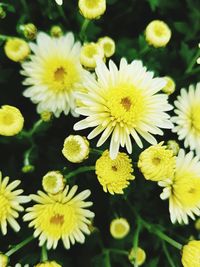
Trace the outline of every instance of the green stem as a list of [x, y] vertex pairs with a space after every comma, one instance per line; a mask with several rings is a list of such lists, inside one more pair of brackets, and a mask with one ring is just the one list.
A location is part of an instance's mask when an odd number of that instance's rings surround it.
[[197, 64], [196, 62], [198, 58], [200, 55], [200, 50], [199, 48], [196, 54], [189, 65], [188, 68], [187, 68], [185, 73], [188, 74], [192, 71], [194, 65]]
[[7, 40], [11, 38], [14, 38], [14, 36], [2, 35], [0, 33], [0, 40], [6, 41]]
[[163, 240], [162, 244], [163, 246], [163, 250], [165, 254], [170, 266], [172, 267], [176, 267], [176, 266], [173, 261], [170, 255], [165, 242]]
[[111, 267], [110, 259], [109, 250], [105, 250], [104, 253], [104, 265], [105, 263], [104, 267]]
[[42, 247], [41, 256], [41, 261], [44, 262], [48, 260], [48, 257], [46, 245], [45, 243]]
[[[133, 246], [135, 253], [136, 256], [137, 254], [138, 245], [139, 241], [139, 237], [141, 226], [141, 220], [138, 216], [137, 221], [137, 228], [134, 235], [133, 242]], [[137, 261], [137, 257], [135, 258], [134, 267], [138, 267]]]
[[30, 161], [30, 157], [32, 152], [34, 149], [34, 145], [33, 145], [25, 152], [24, 157], [24, 166], [31, 165]]
[[109, 248], [108, 250], [109, 252], [123, 255], [128, 256], [129, 253], [127, 251], [113, 248]]
[[89, 171], [93, 171], [95, 170], [95, 166], [84, 166], [82, 167], [81, 167], [77, 169], [76, 170], [71, 172], [66, 175], [65, 174], [65, 179], [67, 180], [81, 173], [87, 172]]
[[34, 124], [32, 129], [28, 132], [28, 135], [31, 136], [36, 132], [37, 132], [38, 128], [42, 125], [44, 121], [41, 119], [39, 120]]
[[33, 238], [35, 237], [32, 236], [28, 237], [28, 238], [24, 240], [20, 243], [15, 246], [7, 252], [6, 253], [7, 256], [9, 257], [19, 250], [25, 246], [33, 240], [35, 239]]
[[90, 150], [90, 154], [91, 153], [99, 155], [102, 155], [104, 151], [97, 149], [95, 149], [91, 148]]
[[90, 20], [85, 18], [81, 27], [80, 34], [79, 35], [81, 40], [84, 41], [85, 41], [86, 37], [86, 30], [90, 22]]

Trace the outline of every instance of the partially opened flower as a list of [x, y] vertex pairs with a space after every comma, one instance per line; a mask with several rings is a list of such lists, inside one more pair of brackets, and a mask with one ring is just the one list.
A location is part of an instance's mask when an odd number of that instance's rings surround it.
[[27, 214], [24, 215], [24, 221], [31, 221], [29, 227], [35, 227], [34, 237], [39, 237], [39, 247], [46, 243], [48, 249], [56, 248], [59, 240], [62, 240], [65, 248], [69, 250], [71, 242], [72, 246], [75, 242], [84, 243], [85, 239], [84, 234], [90, 234], [88, 226], [90, 223], [90, 219], [94, 217], [94, 213], [87, 209], [89, 207], [93, 204], [92, 203], [84, 200], [90, 195], [90, 190], [85, 190], [75, 196], [78, 186], [73, 186], [69, 191], [69, 186], [65, 186], [67, 187], [61, 193], [54, 195], [46, 194], [41, 191], [38, 191], [38, 195], [32, 195], [30, 196], [36, 203], [38, 203], [27, 209]]
[[191, 150], [195, 150], [198, 156], [200, 157], [200, 83], [198, 83], [195, 89], [195, 86], [191, 85], [189, 86], [189, 90], [183, 89], [181, 90], [181, 94], [179, 95], [177, 100], [174, 102], [176, 108], [174, 112], [176, 113], [176, 116], [172, 117], [172, 121], [177, 125], [172, 129], [172, 131], [177, 133], [178, 135], [178, 139], [180, 140], [184, 140], [184, 144], [185, 148], [191, 147], [190, 148]]
[[166, 77], [162, 77], [165, 79], [166, 83], [165, 87], [162, 89], [163, 92], [169, 95], [172, 95], [170, 94], [174, 93], [175, 89], [176, 89], [176, 85], [174, 81], [171, 77], [167, 76], [164, 76]]
[[142, 248], [138, 247], [137, 248], [137, 249], [132, 248], [130, 252], [128, 257], [130, 262], [135, 265], [136, 264], [138, 266], [140, 266], [145, 262], [146, 258], [146, 254], [144, 250]]
[[117, 218], [113, 220], [112, 219], [110, 226], [110, 232], [113, 237], [113, 238], [117, 239], [121, 239], [125, 237], [129, 233], [130, 229], [130, 226], [128, 222], [125, 218]]
[[78, 4], [80, 11], [80, 12], [85, 18], [90, 19], [96, 19], [103, 15], [106, 10], [106, 0], [79, 0]]
[[112, 56], [115, 52], [115, 43], [113, 39], [107, 36], [103, 37], [102, 37], [98, 39], [98, 44], [103, 48], [104, 54], [107, 58]]
[[25, 60], [29, 55], [30, 53], [30, 49], [28, 43], [22, 39], [18, 38], [10, 38], [5, 44], [4, 48], [6, 56], [13, 61], [18, 62]]
[[81, 46], [79, 42], [74, 43], [74, 35], [70, 33], [58, 38], [51, 37], [44, 33], [40, 32], [37, 36], [37, 44], [31, 43], [30, 46], [35, 55], [30, 56], [30, 61], [26, 62], [22, 64], [23, 71], [20, 72], [27, 77], [23, 83], [24, 85], [28, 85], [30, 87], [24, 91], [24, 95], [32, 100], [33, 103], [37, 104], [37, 109], [38, 113], [46, 112], [48, 111], [53, 113], [58, 118], [63, 111], [66, 116], [71, 111], [73, 115], [76, 115], [74, 111], [75, 107], [75, 97], [74, 95], [79, 83], [81, 83], [85, 73], [80, 63], [80, 52]]
[[143, 146], [140, 136], [153, 145], [157, 143], [153, 135], [161, 135], [164, 133], [160, 128], [168, 129], [174, 126], [169, 120], [170, 116], [165, 112], [172, 109], [172, 106], [168, 104], [167, 95], [158, 93], [166, 84], [165, 80], [161, 78], [153, 78], [153, 72], [147, 72], [141, 61], [135, 60], [130, 64], [123, 58], [121, 60], [119, 70], [112, 60], [109, 61], [109, 67], [108, 69], [103, 61], [97, 61], [97, 66], [95, 70], [97, 77], [97, 81], [92, 74], [85, 79], [83, 86], [88, 91], [77, 93], [77, 98], [78, 96], [84, 105], [76, 109], [76, 112], [87, 117], [74, 125], [74, 130], [80, 130], [90, 128], [95, 128], [88, 136], [89, 140], [101, 134], [97, 146], [101, 146], [111, 135], [110, 150], [110, 155], [112, 159], [116, 158], [119, 150], [119, 146], [125, 147], [130, 155], [132, 151], [131, 135], [141, 149]]
[[200, 241], [198, 240], [191, 240], [187, 245], [183, 246], [182, 255], [182, 263], [184, 267], [200, 267]]
[[48, 193], [52, 194], [56, 194], [62, 191], [64, 188], [65, 183], [63, 175], [58, 171], [49, 171], [48, 173], [44, 175], [42, 181], [43, 189]]
[[188, 217], [195, 219], [195, 215], [200, 216], [200, 162], [196, 156], [195, 158], [192, 152], [185, 154], [184, 150], [181, 149], [176, 159], [176, 167], [175, 172], [173, 177], [164, 181], [160, 181], [158, 184], [163, 187], [164, 187], [163, 192], [161, 195], [161, 199], [169, 199], [169, 208], [170, 216], [172, 223], [176, 223], [175, 222], [188, 224]]
[[2, 179], [2, 174], [0, 171], [0, 225], [2, 234], [5, 235], [7, 234], [7, 224], [9, 224], [17, 233], [20, 229], [20, 226], [16, 220], [19, 216], [19, 212], [22, 212], [24, 209], [21, 204], [25, 203], [30, 201], [29, 197], [25, 196], [22, 196], [23, 190], [21, 189], [14, 190], [21, 182], [18, 180], [12, 181], [14, 182], [9, 183], [9, 177], [6, 177]]
[[80, 60], [82, 65], [87, 68], [88, 68], [92, 69], [96, 67], [96, 59], [97, 57], [101, 59], [105, 58], [104, 57], [104, 51], [102, 47], [97, 43], [87, 43], [85, 44], [84, 44], [81, 50]]

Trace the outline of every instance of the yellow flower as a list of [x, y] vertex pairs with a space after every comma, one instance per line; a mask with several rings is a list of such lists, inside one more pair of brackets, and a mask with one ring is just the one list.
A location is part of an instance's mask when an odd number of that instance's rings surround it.
[[183, 246], [182, 255], [182, 263], [184, 267], [200, 267], [200, 241], [195, 240], [191, 240], [187, 245]]
[[145, 33], [146, 40], [149, 44], [154, 46], [155, 47], [163, 47], [167, 45], [171, 38], [171, 31], [167, 24], [164, 22], [159, 20], [155, 20], [151, 22], [150, 22], [146, 28]]
[[96, 162], [95, 168], [97, 177], [105, 192], [109, 192], [111, 194], [123, 194], [123, 189], [125, 189], [129, 184], [129, 180], [133, 180], [136, 178], [132, 175], [133, 169], [133, 168], [131, 160], [128, 156], [127, 154], [119, 152], [117, 158], [113, 160], [110, 158], [108, 150], [106, 150], [102, 155]]
[[129, 232], [130, 230], [130, 226], [128, 222], [125, 218], [117, 218], [113, 220], [112, 221], [110, 225], [110, 232], [113, 238], [117, 239], [121, 239], [125, 237]]
[[180, 149], [179, 153], [176, 159], [176, 167], [174, 175], [171, 179], [167, 179], [158, 183], [160, 186], [164, 187], [162, 194], [160, 195], [161, 199], [169, 199], [169, 208], [170, 216], [172, 223], [176, 223], [175, 222], [188, 224], [188, 217], [195, 219], [195, 215], [200, 216], [200, 162], [198, 157], [194, 157], [192, 152], [185, 154], [184, 150]]
[[87, 68], [91, 68], [91, 69], [96, 67], [96, 59], [97, 57], [101, 59], [105, 58], [104, 57], [104, 51], [102, 47], [99, 44], [95, 43], [85, 43], [81, 50], [80, 60], [82, 65]]
[[20, 110], [13, 106], [5, 105], [0, 108], [0, 135], [8, 136], [12, 136], [17, 134], [22, 130], [24, 123], [24, 119], [20, 111]]
[[144, 250], [142, 248], [138, 247], [136, 251], [136, 252], [135, 254], [135, 250], [133, 247], [131, 250], [128, 257], [131, 263], [134, 264], [136, 263], [138, 267], [139, 266], [140, 266], [145, 262], [146, 258], [146, 254]]
[[47, 262], [40, 263], [34, 266], [37, 267], [62, 267], [62, 266], [54, 261], [50, 261], [52, 262], [49, 261]]
[[90, 19], [98, 19], [99, 17], [99, 16], [103, 15], [106, 10], [106, 0], [79, 0], [78, 4], [80, 11], [80, 12], [85, 18]]
[[197, 219], [195, 223], [195, 229], [199, 231], [200, 231], [200, 219]]
[[18, 180], [13, 181], [9, 185], [9, 177], [4, 177], [6, 178], [2, 179], [2, 174], [0, 171], [0, 225], [2, 234], [5, 235], [7, 234], [7, 222], [17, 233], [20, 229], [20, 227], [16, 220], [16, 218], [18, 218], [20, 212], [24, 210], [22, 206], [19, 204], [25, 203], [29, 201], [29, 197], [20, 195], [24, 192], [20, 189], [13, 191], [21, 182]]
[[42, 191], [38, 191], [38, 195], [32, 195], [30, 196], [36, 203], [38, 203], [27, 209], [27, 214], [23, 216], [24, 221], [31, 221], [29, 227], [35, 227], [34, 237], [39, 237], [39, 247], [46, 243], [47, 249], [56, 248], [59, 240], [63, 239], [62, 240], [65, 248], [69, 250], [71, 242], [72, 246], [75, 242], [84, 243], [85, 239], [84, 234], [90, 234], [88, 227], [90, 223], [90, 219], [94, 217], [94, 213], [87, 209], [89, 207], [92, 205], [92, 202], [86, 202], [85, 200], [90, 194], [90, 190], [85, 190], [78, 194], [79, 195], [74, 196], [79, 186], [73, 186], [69, 192], [69, 186], [65, 186], [67, 187], [60, 193], [55, 195], [46, 194]]
[[178, 143], [174, 140], [170, 140], [168, 141], [167, 142], [167, 148], [173, 151], [173, 155], [176, 156], [178, 153], [180, 149], [180, 147]]
[[62, 152], [66, 159], [74, 163], [79, 163], [83, 161], [88, 158], [89, 152], [89, 143], [87, 139], [86, 138], [79, 135], [70, 135], [65, 139], [63, 147]]
[[169, 95], [170, 95], [175, 92], [176, 86], [174, 80], [170, 77], [168, 76], [164, 76], [166, 77], [163, 77], [167, 83], [166, 84], [164, 88], [162, 90], [163, 92]]
[[13, 61], [18, 62], [25, 60], [29, 55], [30, 54], [30, 50], [29, 46], [26, 41], [22, 40], [24, 39], [14, 38], [9, 38], [4, 47], [5, 53], [7, 57]]
[[0, 267], [7, 267], [8, 261], [8, 257], [5, 255], [1, 253], [0, 254]]
[[78, 84], [81, 84], [86, 71], [82, 67], [80, 63], [80, 54], [81, 46], [79, 42], [74, 43], [74, 36], [71, 32], [58, 38], [51, 37], [44, 33], [40, 32], [37, 36], [37, 44], [31, 43], [30, 46], [34, 53], [31, 57], [29, 61], [22, 64], [23, 71], [20, 73], [27, 77], [23, 83], [25, 85], [30, 86], [24, 91], [24, 96], [30, 98], [33, 103], [37, 104], [37, 112], [40, 113], [50, 111], [58, 118], [63, 111], [66, 116], [71, 109], [71, 114], [75, 116], [78, 115], [74, 112], [75, 106], [75, 92], [78, 88]]
[[151, 146], [142, 152], [139, 157], [138, 166], [143, 174], [145, 178], [145, 179], [153, 181], [158, 181], [173, 177], [175, 169], [176, 164], [176, 160], [172, 150], [167, 149], [167, 147], [163, 146], [163, 142], [160, 143], [156, 145], [152, 146]]
[[125, 147], [130, 155], [132, 151], [131, 135], [141, 149], [143, 145], [139, 135], [143, 137], [147, 141], [152, 144], [156, 144], [157, 142], [153, 135], [157, 134], [162, 135], [160, 128], [172, 128], [173, 124], [169, 120], [170, 117], [165, 113], [173, 107], [167, 103], [168, 96], [165, 94], [157, 94], [166, 84], [165, 80], [161, 78], [153, 78], [153, 72], [147, 72], [141, 61], [135, 60], [130, 64], [123, 58], [120, 63], [119, 70], [112, 60], [109, 61], [109, 69], [103, 61], [98, 60], [96, 70], [97, 81], [94, 75], [90, 74], [84, 83], [84, 87], [88, 92], [81, 92], [77, 93], [77, 97], [82, 101], [83, 106], [76, 109], [77, 114], [78, 113], [87, 117], [74, 125], [74, 130], [80, 130], [93, 127], [96, 127], [88, 136], [88, 140], [102, 134], [96, 146], [101, 146], [111, 135], [110, 150], [110, 155], [112, 159], [116, 158], [120, 146]]
[[52, 194], [56, 194], [63, 190], [65, 184], [63, 175], [58, 171], [50, 171], [44, 176], [43, 177], [42, 181], [43, 189], [48, 193]]
[[114, 40], [109, 37], [106, 36], [98, 39], [98, 44], [103, 48], [104, 52], [104, 54], [107, 58], [112, 56], [115, 52], [115, 44]]
[[196, 88], [192, 85], [189, 86], [189, 90], [183, 89], [182, 88], [181, 93], [177, 100], [174, 102], [176, 108], [174, 112], [176, 113], [176, 116], [172, 117], [172, 123], [173, 121], [176, 125], [172, 130], [172, 131], [177, 133], [178, 135], [178, 139], [180, 140], [184, 140], [184, 144], [185, 148], [191, 147], [190, 148], [191, 150], [195, 150], [198, 156], [199, 155], [200, 157], [200, 115], [199, 117], [200, 111], [200, 83], [196, 84]]

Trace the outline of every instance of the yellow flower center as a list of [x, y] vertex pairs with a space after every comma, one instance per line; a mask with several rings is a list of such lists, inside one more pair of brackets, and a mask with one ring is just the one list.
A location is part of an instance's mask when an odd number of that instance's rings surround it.
[[7, 125], [8, 126], [14, 123], [14, 118], [12, 114], [7, 112], [8, 113], [2, 114], [4, 115], [0, 117], [0, 120], [3, 125]]
[[97, 4], [98, 6], [101, 1], [102, 0], [85, 0], [85, 4], [87, 8], [96, 8], [97, 6]]
[[154, 157], [152, 160], [153, 164], [157, 166], [158, 165], [160, 164], [161, 160], [159, 157]]
[[163, 26], [159, 24], [160, 25], [155, 25], [154, 28], [154, 33], [159, 37], [163, 37], [161, 36], [165, 35], [165, 27], [163, 27]]
[[72, 156], [72, 155], [76, 155], [80, 153], [81, 151], [81, 147], [79, 143], [78, 144], [77, 140], [69, 140], [67, 143], [66, 152]]
[[200, 104], [198, 105], [193, 106], [192, 110], [191, 111], [191, 128], [193, 128], [199, 135], [200, 133], [200, 114], [199, 116], [200, 112]]
[[10, 203], [7, 198], [3, 195], [0, 195], [0, 221], [5, 220], [3, 219], [7, 218], [8, 213], [9, 214], [11, 207], [10, 208]]
[[126, 233], [127, 228], [121, 223], [116, 223], [115, 226], [115, 230], [120, 236], [120, 234], [124, 234], [125, 231]]

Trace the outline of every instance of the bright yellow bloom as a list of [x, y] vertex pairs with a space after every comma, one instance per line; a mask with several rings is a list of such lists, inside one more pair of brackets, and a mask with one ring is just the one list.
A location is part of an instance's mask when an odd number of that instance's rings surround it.
[[85, 43], [81, 50], [80, 60], [82, 65], [87, 68], [91, 68], [91, 69], [96, 67], [96, 59], [97, 57], [101, 59], [105, 58], [104, 57], [104, 51], [102, 47], [99, 44], [95, 43]]
[[47, 249], [56, 248], [59, 240], [63, 239], [62, 240], [65, 248], [69, 250], [71, 242], [72, 246], [75, 242], [84, 243], [85, 239], [84, 234], [90, 234], [88, 226], [90, 223], [90, 219], [94, 217], [94, 213], [87, 209], [89, 207], [94, 203], [90, 202], [86, 202], [85, 200], [90, 194], [90, 190], [85, 190], [78, 194], [79, 195], [74, 196], [79, 186], [73, 186], [69, 192], [69, 186], [65, 186], [67, 187], [60, 193], [55, 195], [46, 194], [42, 191], [38, 191], [38, 195], [32, 195], [30, 196], [36, 203], [38, 203], [27, 209], [27, 214], [23, 216], [24, 221], [31, 221], [29, 227], [35, 227], [34, 237], [39, 237], [39, 247], [46, 243]]
[[178, 143], [174, 140], [170, 140], [168, 141], [167, 142], [167, 148], [173, 151], [173, 155], [176, 156], [178, 153], [180, 149], [180, 147]]
[[109, 192], [111, 194], [123, 194], [123, 189], [124, 189], [130, 184], [129, 180], [133, 180], [136, 178], [132, 175], [133, 169], [133, 168], [131, 160], [128, 156], [127, 154], [119, 152], [117, 157], [113, 160], [110, 158], [108, 150], [106, 150], [102, 155], [96, 162], [95, 168], [97, 177], [105, 192]]
[[107, 58], [112, 56], [115, 52], [115, 44], [114, 40], [107, 36], [103, 37], [98, 39], [98, 44], [103, 48], [105, 57], [107, 57]]
[[146, 40], [149, 44], [154, 46], [155, 47], [163, 47], [167, 45], [171, 38], [171, 31], [167, 24], [164, 22], [159, 20], [155, 20], [151, 22], [150, 22], [146, 28], [145, 33]]
[[134, 264], [136, 263], [138, 267], [139, 266], [140, 266], [145, 262], [146, 258], [146, 254], [144, 250], [142, 248], [138, 247], [137, 250], [136, 254], [135, 251], [135, 250], [133, 247], [131, 250], [128, 257], [131, 263]]
[[88, 158], [89, 152], [89, 143], [87, 139], [86, 138], [79, 135], [70, 135], [65, 139], [63, 147], [62, 152], [66, 159], [74, 163], [79, 163], [83, 161]]
[[63, 190], [65, 185], [64, 178], [62, 174], [58, 171], [50, 171], [44, 176], [43, 177], [42, 181], [43, 189], [48, 193], [52, 194], [56, 194]]
[[5, 255], [1, 253], [0, 254], [0, 267], [7, 267], [8, 261], [8, 257]]
[[49, 261], [47, 262], [40, 263], [34, 266], [37, 267], [62, 267], [62, 266], [54, 261], [50, 261], [52, 262]]
[[167, 83], [166, 84], [164, 88], [162, 90], [163, 92], [169, 95], [172, 95], [170, 94], [174, 93], [175, 89], [176, 89], [176, 85], [174, 81], [171, 77], [167, 76], [166, 76], [164, 77], [163, 77]]
[[13, 61], [18, 62], [25, 60], [28, 57], [30, 53], [30, 49], [28, 43], [22, 39], [16, 38], [9, 38], [4, 47], [5, 53], [7, 57]]
[[183, 246], [182, 255], [182, 263], [184, 267], [200, 267], [200, 241], [195, 240], [191, 240], [187, 245]]
[[179, 153], [176, 159], [176, 169], [173, 177], [164, 181], [160, 181], [158, 184], [163, 187], [164, 187], [163, 192], [160, 196], [163, 200], [169, 198], [169, 210], [172, 223], [176, 223], [175, 222], [188, 224], [188, 217], [195, 219], [195, 215], [200, 216], [200, 162], [198, 157], [194, 157], [193, 152], [189, 152], [188, 154], [185, 154], [184, 150], [180, 149]]
[[79, 0], [78, 4], [80, 11], [80, 12], [85, 18], [90, 19], [97, 19], [102, 15], [103, 15], [106, 10], [106, 0]]
[[0, 135], [8, 136], [12, 136], [17, 134], [22, 130], [24, 123], [24, 119], [20, 111], [20, 110], [13, 106], [5, 105], [0, 108]]
[[117, 218], [113, 220], [112, 221], [110, 225], [110, 232], [113, 238], [117, 239], [121, 239], [125, 237], [129, 232], [130, 230], [130, 226], [128, 222], [125, 218]]
[[41, 114], [44, 110], [46, 112], [48, 111], [53, 113], [58, 118], [63, 111], [66, 116], [71, 111], [72, 115], [76, 116], [77, 115], [74, 111], [75, 107], [75, 92], [78, 88], [78, 85], [82, 83], [84, 75], [86, 74], [86, 70], [83, 69], [80, 63], [80, 54], [81, 46], [79, 42], [74, 42], [74, 36], [71, 32], [58, 38], [51, 37], [44, 33], [40, 32], [37, 36], [37, 44], [31, 43], [30, 46], [35, 55], [30, 56], [30, 61], [26, 62], [22, 64], [23, 71], [20, 73], [27, 77], [23, 83], [25, 85], [30, 87], [24, 91], [24, 96], [30, 98], [34, 104], [38, 104], [37, 108], [37, 112]]
[[74, 130], [79, 130], [96, 127], [88, 136], [88, 140], [102, 134], [96, 146], [101, 146], [111, 135], [110, 150], [110, 155], [112, 159], [116, 158], [120, 146], [125, 147], [130, 155], [132, 151], [131, 135], [141, 149], [143, 146], [140, 135], [147, 141], [152, 144], [156, 144], [157, 142], [153, 135], [162, 135], [160, 128], [172, 128], [173, 124], [169, 120], [170, 116], [165, 113], [173, 108], [168, 103], [166, 94], [157, 94], [166, 84], [165, 80], [161, 78], [153, 78], [153, 72], [147, 72], [141, 61], [135, 60], [128, 64], [124, 57], [120, 63], [119, 70], [112, 60], [109, 61], [109, 69], [103, 61], [98, 60], [96, 70], [97, 81], [94, 75], [90, 74], [84, 83], [84, 87], [88, 91], [77, 93], [77, 96], [84, 105], [76, 109], [77, 114], [78, 113], [87, 117], [74, 125]]
[[0, 171], [0, 225], [2, 234], [5, 235], [7, 234], [7, 222], [17, 233], [20, 229], [20, 227], [16, 220], [19, 216], [19, 212], [23, 211], [24, 209], [20, 204], [28, 202], [30, 200], [29, 197], [20, 195], [24, 192], [20, 189], [13, 191], [21, 182], [22, 181], [16, 180], [14, 181], [9, 184], [9, 177], [4, 177], [6, 178], [2, 179], [2, 174]]
[[167, 146], [163, 146], [163, 142], [160, 143], [156, 145], [152, 146], [151, 146], [142, 152], [139, 157], [138, 166], [143, 174], [145, 178], [145, 179], [153, 181], [158, 181], [173, 177], [175, 169], [176, 164], [176, 160], [172, 150], [167, 149]]
[[177, 100], [174, 102], [176, 108], [174, 112], [176, 113], [176, 116], [172, 117], [172, 123], [173, 121], [176, 125], [172, 130], [172, 131], [177, 133], [178, 135], [178, 139], [180, 140], [184, 140], [184, 144], [185, 148], [191, 147], [190, 148], [191, 150], [195, 150], [198, 156], [199, 155], [200, 157], [200, 100], [200, 83], [196, 84], [196, 88], [192, 85], [189, 86], [189, 90], [183, 89], [182, 88], [181, 93]]

